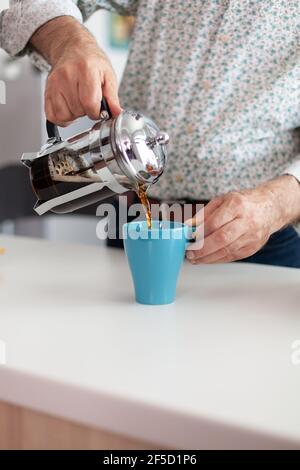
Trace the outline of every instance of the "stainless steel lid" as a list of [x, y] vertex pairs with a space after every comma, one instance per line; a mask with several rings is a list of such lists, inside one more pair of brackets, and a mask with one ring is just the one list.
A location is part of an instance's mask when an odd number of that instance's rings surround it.
[[138, 113], [123, 111], [114, 122], [112, 129], [111, 144], [118, 163], [128, 178], [135, 182], [149, 185], [155, 183], [165, 169], [167, 158], [166, 146], [169, 141], [169, 137], [165, 132], [161, 132], [155, 123], [150, 119]]

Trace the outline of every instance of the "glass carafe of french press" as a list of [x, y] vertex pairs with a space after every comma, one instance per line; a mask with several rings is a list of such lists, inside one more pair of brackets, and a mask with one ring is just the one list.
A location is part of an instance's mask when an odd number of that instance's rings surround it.
[[106, 199], [115, 194], [121, 194], [132, 189], [136, 189], [141, 185], [147, 188], [158, 180], [164, 171], [167, 157], [166, 148], [169, 139], [167, 134], [160, 131], [153, 121], [139, 113], [124, 111], [117, 117], [113, 118], [104, 98], [101, 104], [100, 120], [89, 130], [62, 141], [57, 126], [47, 121], [48, 141], [38, 153], [22, 155], [22, 161], [29, 169], [33, 189], [38, 199], [35, 210], [40, 216], [49, 211], [57, 213], [68, 213], [83, 207]]

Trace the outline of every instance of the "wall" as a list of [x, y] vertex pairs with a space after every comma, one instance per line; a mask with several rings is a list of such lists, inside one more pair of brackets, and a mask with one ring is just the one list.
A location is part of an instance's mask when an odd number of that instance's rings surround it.
[[[0, 151], [0, 167], [9, 164], [19, 162], [22, 153], [26, 151], [30, 151], [37, 148], [40, 144], [42, 136], [40, 127], [40, 109], [39, 104], [41, 100], [40, 78], [38, 74], [34, 72], [32, 68], [26, 59], [22, 59], [15, 62], [8, 61], [9, 57], [3, 50], [0, 50], [0, 79], [5, 88], [5, 104], [0, 104], [0, 140], [1, 144]], [[0, 12], [7, 7], [9, 2], [5, 0], [0, 0]]]
[[90, 18], [86, 24], [87, 26], [96, 38], [100, 46], [102, 47], [109, 57], [113, 65], [115, 71], [119, 80], [119, 82], [122, 77], [123, 71], [126, 63], [127, 55], [126, 51], [110, 47], [107, 40], [109, 33], [109, 13], [105, 11], [99, 11]]
[[9, 0], [0, 0], [0, 12], [5, 9], [8, 8], [9, 2]]

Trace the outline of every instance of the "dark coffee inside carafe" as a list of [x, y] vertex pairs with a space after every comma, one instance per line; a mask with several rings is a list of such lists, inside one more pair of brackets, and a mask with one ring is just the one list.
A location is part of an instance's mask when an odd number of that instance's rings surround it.
[[[85, 187], [91, 183], [101, 183], [102, 181], [96, 171], [101, 163], [96, 164], [89, 160], [89, 155], [86, 151], [81, 154], [75, 154], [72, 151], [60, 150], [49, 156], [48, 155], [39, 159], [32, 163], [31, 168], [31, 180], [33, 188], [38, 198], [41, 202], [56, 198]], [[107, 187], [103, 187], [100, 191], [83, 196], [79, 200], [75, 199], [62, 205], [58, 205], [53, 212], [60, 213], [71, 212], [87, 205], [90, 205], [113, 196], [115, 193]]]

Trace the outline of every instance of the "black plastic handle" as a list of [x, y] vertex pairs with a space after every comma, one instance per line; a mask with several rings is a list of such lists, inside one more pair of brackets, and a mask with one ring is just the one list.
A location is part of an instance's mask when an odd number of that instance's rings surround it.
[[63, 139], [61, 139], [57, 125], [47, 120], [46, 122], [46, 126], [48, 137], [49, 138], [55, 138], [56, 141], [60, 141]]
[[[55, 140], [59, 142], [62, 141], [61, 137], [59, 133], [58, 126], [55, 124], [47, 120], [46, 122], [46, 126], [48, 137], [49, 138], [55, 138]], [[107, 113], [108, 118], [111, 119], [112, 115], [106, 99], [103, 97], [101, 102], [100, 113], [100, 118], [104, 118], [103, 113]]]
[[[103, 97], [101, 102], [100, 111], [100, 117], [102, 118], [106, 118], [108, 116], [109, 120], [110, 119], [112, 118], [112, 114], [111, 112], [107, 101], [106, 98]], [[103, 113], [106, 113], [106, 116], [103, 116]]]

